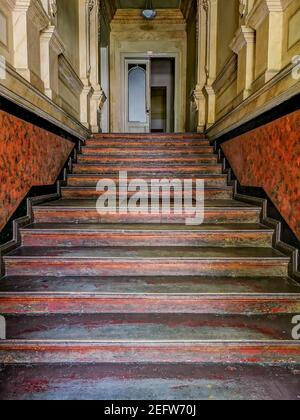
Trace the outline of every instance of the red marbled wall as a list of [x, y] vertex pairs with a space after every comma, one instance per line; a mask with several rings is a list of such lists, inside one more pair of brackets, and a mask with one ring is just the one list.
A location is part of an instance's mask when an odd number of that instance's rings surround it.
[[60, 137], [4, 112], [0, 110], [0, 223], [0, 230], [4, 227], [11, 216], [17, 208], [32, 186], [51, 185], [55, 182], [69, 155], [74, 147], [73, 143]]
[[300, 240], [300, 110], [231, 140], [222, 145], [223, 150], [240, 183], [244, 186], [261, 187], [263, 188], [295, 234]]

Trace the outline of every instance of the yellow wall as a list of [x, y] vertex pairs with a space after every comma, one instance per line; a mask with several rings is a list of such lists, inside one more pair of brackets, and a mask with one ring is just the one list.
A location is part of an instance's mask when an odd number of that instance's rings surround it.
[[239, 25], [239, 0], [222, 0], [218, 2], [218, 14], [217, 37], [217, 75], [221, 72], [224, 66], [232, 55], [232, 51], [229, 46], [232, 40]]
[[[211, 126], [207, 125], [210, 137], [215, 138], [254, 118], [300, 92], [300, 80], [292, 77], [292, 59], [300, 53], [300, 0], [289, 0], [276, 3], [263, 0], [248, 0], [249, 7], [242, 12], [238, 7], [238, 1], [230, 0], [216, 0], [218, 14], [216, 51], [217, 61], [217, 77], [212, 83], [215, 96], [215, 123]], [[208, 56], [214, 53], [212, 49], [208, 52]], [[209, 31], [209, 37], [212, 33], [212, 25]]]
[[186, 38], [186, 25], [181, 11], [176, 9], [163, 10], [159, 10], [157, 18], [151, 22], [147, 22], [140, 16], [140, 10], [131, 9], [127, 10], [117, 10], [114, 18], [111, 23], [110, 48], [110, 105], [111, 127], [111, 132], [123, 132], [125, 129], [125, 77], [123, 71], [123, 61], [124, 57], [132, 57], [133, 54], [141, 58], [148, 57], [147, 52], [152, 52], [154, 57], [162, 54], [166, 57], [176, 57], [175, 104], [175, 131], [181, 132], [185, 131], [186, 119], [186, 74], [187, 58], [186, 47], [187, 43]]
[[57, 0], [58, 16], [57, 23], [58, 31], [63, 42], [66, 48], [66, 53], [68, 58], [74, 69], [78, 72], [79, 70], [79, 13], [78, 0]]

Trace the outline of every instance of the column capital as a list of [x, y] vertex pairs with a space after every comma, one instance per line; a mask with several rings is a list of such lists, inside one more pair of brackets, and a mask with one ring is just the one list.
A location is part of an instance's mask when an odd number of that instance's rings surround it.
[[242, 48], [248, 44], [254, 44], [255, 42], [255, 30], [247, 26], [243, 25], [238, 29], [238, 30], [233, 40], [230, 45], [231, 50], [236, 54], [240, 54], [239, 53], [242, 49]]

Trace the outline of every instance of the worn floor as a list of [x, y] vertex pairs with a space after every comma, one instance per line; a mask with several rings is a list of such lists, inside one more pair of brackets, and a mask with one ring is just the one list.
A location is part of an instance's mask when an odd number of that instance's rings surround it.
[[155, 400], [161, 401], [168, 400], [300, 400], [300, 366], [290, 367], [271, 367], [236, 365], [145, 365], [104, 365], [74, 366], [70, 365], [14, 366], [0, 367], [0, 399], [45, 400]]

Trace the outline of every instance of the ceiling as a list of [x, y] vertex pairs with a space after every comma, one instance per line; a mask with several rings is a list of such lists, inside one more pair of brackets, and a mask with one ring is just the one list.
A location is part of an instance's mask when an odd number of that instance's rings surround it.
[[[116, 1], [117, 5], [117, 8], [126, 9], [131, 9], [129, 8], [138, 9], [144, 9], [146, 5], [146, 0], [118, 0]], [[157, 9], [161, 8], [164, 9], [171, 8], [175, 8], [179, 9], [181, 4], [181, 0], [152, 0], [153, 7]]]

